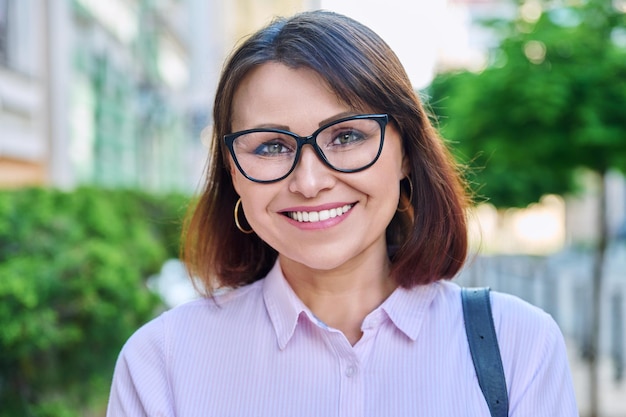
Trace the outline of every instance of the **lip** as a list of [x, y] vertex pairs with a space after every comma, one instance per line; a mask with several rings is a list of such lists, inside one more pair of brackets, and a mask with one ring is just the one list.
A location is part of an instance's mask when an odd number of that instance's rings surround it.
[[[313, 206], [296, 206], [281, 210], [279, 213], [291, 224], [303, 230], [318, 230], [332, 227], [342, 222], [349, 217], [357, 203], [358, 202], [336, 202]], [[340, 215], [313, 222], [305, 221], [304, 222], [295, 220], [290, 215], [290, 213], [297, 212], [318, 212], [336, 210], [340, 209], [350, 206], [348, 210]]]

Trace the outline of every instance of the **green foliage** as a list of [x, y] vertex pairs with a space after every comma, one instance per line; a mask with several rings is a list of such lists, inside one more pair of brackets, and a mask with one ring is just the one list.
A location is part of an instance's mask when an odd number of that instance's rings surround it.
[[503, 37], [493, 52], [490, 65], [480, 73], [463, 72], [442, 74], [435, 79], [428, 92], [432, 98], [430, 105], [439, 118], [443, 135], [454, 142], [460, 159], [471, 164], [475, 174], [473, 181], [483, 187], [477, 191], [498, 206], [524, 206], [549, 193], [562, 194], [575, 191], [574, 173], [582, 167], [603, 173], [610, 169], [626, 169], [626, 46], [620, 36], [626, 39], [626, 16], [612, 8], [612, 2], [605, 0], [590, 0], [586, 2], [569, 2], [570, 6], [556, 2], [542, 2], [543, 12], [536, 21], [526, 21], [520, 16], [514, 21], [493, 23]]
[[184, 197], [172, 195], [158, 197], [136, 192], [82, 188], [72, 192], [43, 189], [29, 189], [0, 192], [0, 405], [0, 416], [46, 416], [63, 417], [79, 416], [81, 409], [102, 405], [107, 393], [115, 360], [123, 343], [138, 326], [153, 317], [160, 304], [158, 297], [145, 288], [145, 279], [159, 270], [164, 260], [177, 255], [179, 223], [186, 202]]

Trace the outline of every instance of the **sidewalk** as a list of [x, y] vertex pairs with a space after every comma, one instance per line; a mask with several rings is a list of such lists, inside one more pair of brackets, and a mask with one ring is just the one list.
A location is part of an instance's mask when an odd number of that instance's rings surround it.
[[[609, 358], [604, 357], [600, 359], [599, 384], [600, 384], [599, 395], [599, 417], [626, 417], [626, 378], [620, 382], [616, 382], [613, 377], [613, 373], [612, 364]], [[568, 343], [568, 354], [574, 382], [574, 387], [581, 417], [588, 417], [589, 405], [589, 396], [588, 381], [589, 369], [587, 364], [581, 360], [578, 350], [573, 343]]]

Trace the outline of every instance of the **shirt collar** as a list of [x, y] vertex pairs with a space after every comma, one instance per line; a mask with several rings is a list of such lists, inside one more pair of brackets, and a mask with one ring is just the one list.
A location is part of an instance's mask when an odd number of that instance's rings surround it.
[[280, 349], [284, 349], [294, 333], [299, 318], [302, 313], [306, 313], [309, 311], [304, 304], [297, 296], [286, 280], [283, 274], [278, 259], [266, 277], [264, 281], [263, 290], [263, 295], [267, 311], [275, 331]]
[[410, 339], [415, 341], [424, 322], [427, 318], [429, 309], [437, 293], [438, 283], [432, 283], [434, 284], [420, 285], [411, 289], [397, 288], [383, 303], [379, 308], [383, 310], [396, 327]]
[[[300, 316], [305, 315], [311, 321], [319, 325], [319, 321], [297, 296], [284, 277], [278, 259], [266, 277], [263, 286], [263, 296], [267, 311], [275, 331], [280, 349], [284, 349], [294, 334]], [[370, 320], [375, 320], [383, 312], [399, 330], [412, 340], [416, 340], [423, 323], [426, 318], [428, 310], [436, 295], [438, 286], [436, 283], [416, 287], [412, 289], [397, 288], [381, 305], [366, 317], [364, 325]]]

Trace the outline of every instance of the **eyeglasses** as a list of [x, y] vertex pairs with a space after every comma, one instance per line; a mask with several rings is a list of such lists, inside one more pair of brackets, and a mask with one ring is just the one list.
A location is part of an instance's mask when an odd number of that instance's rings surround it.
[[380, 156], [383, 145], [385, 128], [388, 122], [388, 114], [369, 114], [352, 116], [336, 120], [321, 127], [309, 136], [303, 137], [286, 130], [267, 128], [250, 129], [225, 135], [224, 140], [239, 171], [249, 180], [260, 183], [270, 183], [279, 181], [287, 177], [295, 168], [299, 160], [302, 148], [306, 144], [311, 145], [320, 159], [325, 165], [339, 172], [348, 173], [361, 171], [373, 165]]

